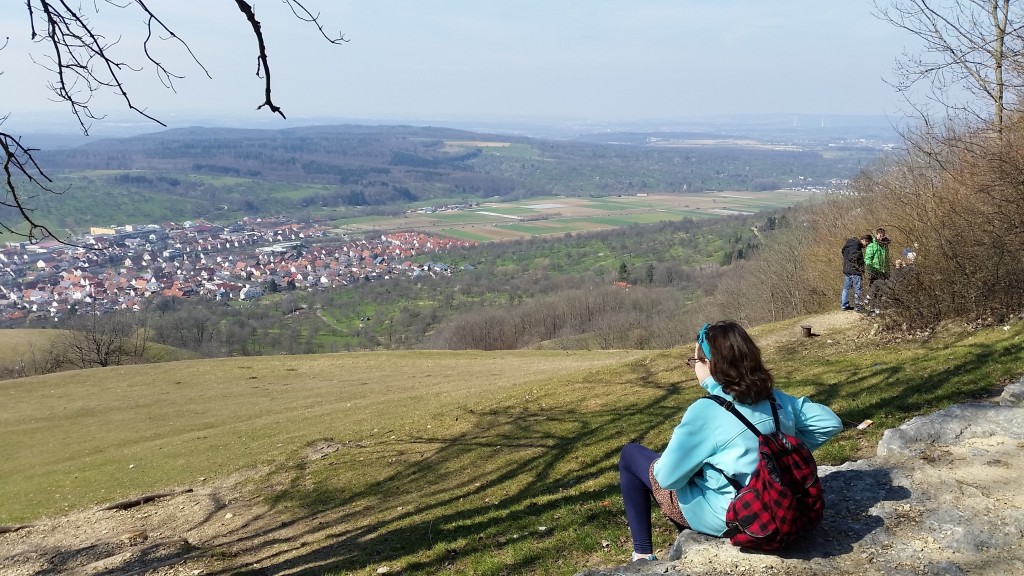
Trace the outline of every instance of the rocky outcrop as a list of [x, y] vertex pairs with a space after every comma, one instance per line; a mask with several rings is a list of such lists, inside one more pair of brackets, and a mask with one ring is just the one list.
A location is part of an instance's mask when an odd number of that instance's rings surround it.
[[898, 428], [886, 431], [874, 458], [819, 469], [827, 499], [827, 512], [823, 523], [810, 537], [780, 554], [749, 553], [730, 545], [728, 541], [683, 531], [662, 561], [643, 561], [618, 567], [584, 570], [578, 576], [647, 575], [808, 575], [812, 574], [907, 575], [1024, 574], [1024, 492], [1019, 472], [1024, 468], [1024, 379], [1007, 387], [996, 403], [963, 404], [913, 419]]

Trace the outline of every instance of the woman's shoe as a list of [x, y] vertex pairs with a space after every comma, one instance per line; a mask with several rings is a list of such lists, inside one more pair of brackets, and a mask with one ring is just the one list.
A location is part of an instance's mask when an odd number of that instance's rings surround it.
[[656, 561], [657, 557], [653, 553], [644, 555], [645, 554], [639, 554], [633, 551], [631, 559], [631, 562], [635, 562], [639, 560]]

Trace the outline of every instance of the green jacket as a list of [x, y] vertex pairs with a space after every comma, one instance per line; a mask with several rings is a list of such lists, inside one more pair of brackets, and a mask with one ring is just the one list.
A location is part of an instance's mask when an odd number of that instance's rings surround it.
[[889, 268], [888, 251], [888, 243], [881, 243], [874, 241], [867, 245], [865, 251], [865, 267], [868, 273], [887, 273]]

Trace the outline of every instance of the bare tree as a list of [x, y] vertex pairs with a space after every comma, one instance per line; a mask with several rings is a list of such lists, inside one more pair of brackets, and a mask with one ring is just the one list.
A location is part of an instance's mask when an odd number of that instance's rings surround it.
[[54, 345], [64, 363], [79, 368], [106, 367], [146, 362], [149, 348], [149, 331], [144, 322], [145, 316], [122, 311], [117, 311], [105, 314], [99, 314], [95, 311], [81, 312], [73, 317], [65, 331], [61, 332]]
[[[1011, 97], [1024, 85], [1019, 64], [1023, 53], [1022, 30], [1024, 23], [1024, 10], [1018, 0], [891, 0], [884, 2], [875, 2], [876, 16], [918, 37], [924, 44], [923, 53], [904, 53], [896, 68], [895, 88], [908, 95], [908, 102], [917, 107], [909, 96], [912, 89], [923, 83], [929, 88], [928, 97], [940, 106], [944, 112], [966, 113], [970, 118], [990, 120], [998, 131], [1002, 128], [1006, 111], [1014, 109], [1017, 102]], [[977, 102], [985, 102], [985, 109], [977, 108]], [[984, 109], [992, 110], [990, 117]]]
[[[91, 2], [69, 2], [65, 0], [25, 0], [27, 27], [33, 41], [45, 47], [45, 58], [35, 62], [50, 72], [49, 88], [57, 100], [68, 104], [83, 133], [88, 134], [92, 122], [105, 116], [93, 108], [93, 97], [100, 93], [111, 93], [120, 99], [126, 108], [161, 126], [166, 125], [131, 98], [123, 80], [127, 73], [153, 67], [162, 85], [173, 91], [175, 82], [184, 77], [169, 68], [155, 55], [154, 44], [158, 42], [173, 42], [187, 53], [204, 74], [210, 75], [186, 42], [143, 0], [95, 0]], [[32, 155], [37, 152], [16, 135], [0, 131], [4, 193], [0, 205], [18, 215], [14, 220], [0, 218], [0, 233], [6, 232], [36, 241], [53, 234], [33, 215], [29, 202], [35, 193], [60, 193]], [[145, 35], [139, 50], [138, 62], [122, 61], [112, 49], [122, 40], [120, 31], [103, 29], [92, 19], [102, 8], [137, 12], [143, 23]], [[242, 17], [253, 33], [256, 46], [256, 75], [264, 80], [263, 100], [257, 107], [285, 117], [284, 110], [273, 101], [270, 63], [262, 26], [250, 0], [233, 0]], [[318, 15], [311, 12], [301, 0], [280, 0], [293, 16], [314, 26], [322, 37], [333, 45], [347, 42], [343, 35], [331, 36], [325, 30]], [[7, 40], [0, 42], [0, 50], [6, 49]], [[9, 115], [0, 116], [1, 127]]]
[[183, 349], [201, 353], [205, 355], [215, 355], [219, 352], [218, 344], [222, 336], [222, 328], [220, 320], [207, 309], [199, 305], [190, 305], [154, 318], [150, 325], [153, 338], [157, 342]]

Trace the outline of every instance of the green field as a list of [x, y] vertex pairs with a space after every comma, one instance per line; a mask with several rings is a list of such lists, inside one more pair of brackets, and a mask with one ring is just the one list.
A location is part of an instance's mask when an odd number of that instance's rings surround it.
[[508, 230], [528, 236], [537, 236], [551, 234], [563, 234], [569, 232], [578, 232], [584, 229], [572, 222], [550, 223], [546, 223], [528, 224], [504, 224], [497, 226], [502, 229]]
[[[766, 192], [682, 194], [593, 198], [571, 197], [535, 197], [515, 202], [486, 203], [469, 210], [428, 213], [412, 213], [393, 218], [379, 217], [336, 220], [333, 225], [340, 231], [353, 233], [362, 230], [415, 230], [482, 242], [596, 230], [687, 218], [711, 218], [726, 215], [715, 211], [752, 212], [786, 207], [815, 199], [812, 193], [794, 190]], [[518, 222], [510, 217], [522, 218]]]
[[586, 204], [589, 207], [598, 210], [610, 211], [613, 212], [618, 211], [622, 211], [626, 206], [630, 206], [632, 204], [625, 202], [620, 202], [604, 201], [593, 199], [589, 199]]
[[475, 233], [460, 229], [442, 229], [440, 234], [453, 238], [464, 240], [479, 242], [487, 242], [493, 239], [489, 236]]

